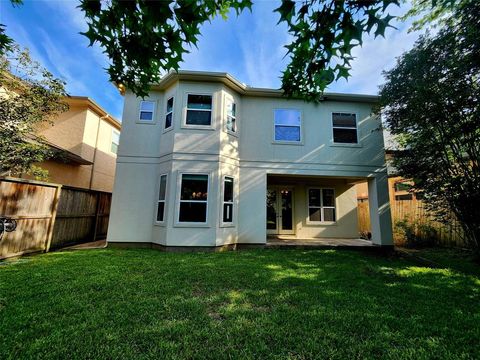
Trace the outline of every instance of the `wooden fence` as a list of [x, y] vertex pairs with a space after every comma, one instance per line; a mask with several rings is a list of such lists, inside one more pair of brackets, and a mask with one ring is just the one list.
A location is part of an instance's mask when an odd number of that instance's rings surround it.
[[111, 200], [111, 193], [74, 188], [55, 184], [12, 178], [0, 178], [0, 216], [12, 218], [17, 221], [17, 229], [9, 233], [5, 233], [0, 241], [0, 259], [35, 252], [46, 252], [50, 250], [76, 244], [98, 240], [106, 238]]
[[[415, 236], [423, 239], [432, 241], [435, 245], [450, 247], [467, 247], [463, 237], [461, 227], [458, 222], [453, 218], [446, 224], [438, 223], [433, 217], [425, 208], [423, 201], [415, 199], [414, 197], [410, 200], [399, 200], [391, 196], [390, 202], [394, 239], [395, 245], [405, 245], [406, 241], [405, 234], [401, 225], [399, 222], [403, 221], [413, 229]], [[361, 232], [370, 232], [370, 227], [369, 204], [367, 198], [362, 199], [358, 199], [358, 206], [357, 210], [359, 230]]]

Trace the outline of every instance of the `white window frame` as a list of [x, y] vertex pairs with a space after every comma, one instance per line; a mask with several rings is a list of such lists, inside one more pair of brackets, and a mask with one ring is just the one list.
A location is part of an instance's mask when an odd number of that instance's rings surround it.
[[[183, 171], [177, 173], [177, 183], [176, 206], [175, 227], [209, 227], [209, 203], [211, 196], [210, 192], [211, 186], [210, 182], [211, 180], [211, 174], [207, 172]], [[181, 200], [182, 185], [182, 181], [183, 175], [207, 175], [207, 200]], [[199, 202], [206, 203], [206, 222], [179, 222], [180, 214], [180, 202]]]
[[[120, 137], [121, 133], [120, 131], [114, 128], [112, 128], [111, 139], [111, 141], [110, 152], [116, 155], [118, 154], [119, 145], [120, 141]], [[117, 146], [117, 152], [112, 151], [112, 145], [115, 144], [113, 140], [114, 138], [114, 134], [117, 133], [118, 133], [118, 143], [116, 144]]]
[[[337, 223], [338, 217], [338, 211], [336, 193], [335, 188], [329, 187], [318, 187], [312, 186], [307, 188], [306, 198], [307, 216], [307, 224], [318, 225], [318, 224], [325, 225], [332, 225]], [[320, 190], [320, 206], [310, 206], [309, 199], [309, 190]], [[323, 206], [323, 190], [332, 190], [334, 198], [334, 206]], [[310, 220], [310, 211], [309, 213], [310, 208], [320, 209], [321, 219], [320, 221], [316, 221]], [[325, 221], [324, 213], [324, 209], [335, 209], [335, 221]]]
[[[164, 133], [174, 129], [174, 116], [175, 110], [174, 112], [175, 104], [175, 96], [173, 93], [172, 95], [167, 97], [165, 103], [164, 115], [163, 122], [163, 131]], [[173, 115], [172, 116], [172, 121], [170, 127], [165, 127], [166, 125], [166, 119], [169, 114]], [[171, 99], [173, 99], [172, 111], [168, 112], [168, 102]]]
[[[332, 134], [331, 143], [336, 146], [357, 147], [361, 146], [360, 145], [359, 133], [358, 120], [359, 117], [357, 112], [351, 111], [346, 111], [340, 110], [338, 111], [332, 111], [330, 115], [330, 121], [332, 130]], [[335, 142], [334, 139], [334, 129], [352, 129], [356, 130], [356, 142], [354, 143], [349, 143]], [[334, 126], [333, 123], [333, 114], [346, 114], [355, 115], [355, 127], [342, 127]]]
[[[214, 114], [215, 106], [215, 98], [213, 93], [191, 92], [186, 92], [184, 98], [184, 108], [183, 115], [182, 128], [193, 129], [214, 130], [214, 124], [215, 118]], [[186, 123], [188, 110], [203, 111], [209, 111], [211, 114], [211, 120], [210, 125], [194, 125]], [[188, 95], [209, 96], [212, 98], [212, 107], [210, 110], [206, 109], [188, 109]]]
[[[136, 121], [137, 123], [146, 124], [156, 124], [156, 117], [155, 119], [157, 105], [158, 105], [156, 100], [141, 100], [138, 104], [138, 116]], [[141, 120], [142, 104], [142, 103], [146, 102], [150, 102], [153, 103], [152, 118], [152, 120]]]
[[[296, 145], [304, 145], [303, 122], [303, 118], [304, 118], [302, 109], [297, 108], [288, 108], [285, 107], [281, 108], [274, 108], [272, 113], [273, 115], [273, 119], [272, 123], [273, 129], [273, 139], [272, 143], [275, 144]], [[300, 140], [298, 141], [280, 140], [276, 140], [275, 134], [276, 134], [275, 112], [278, 110], [294, 110], [299, 112], [300, 114]], [[290, 126], [293, 127], [297, 127], [295, 126]], [[278, 125], [281, 126], [283, 125]], [[288, 126], [290, 125], [285, 125]]]
[[[154, 214], [154, 221], [156, 225], [165, 225], [166, 221], [167, 207], [167, 196], [168, 192], [169, 178], [167, 173], [164, 173], [159, 175], [157, 184], [157, 190], [156, 195], [157, 193], [156, 202], [156, 206], [155, 208], [156, 210]], [[160, 192], [161, 186], [161, 180], [164, 175], [165, 177], [165, 198], [162, 200], [159, 199]], [[158, 206], [162, 201], [164, 204], [163, 220], [161, 221], [160, 222], [157, 218], [158, 212]]]
[[[233, 136], [238, 137], [238, 110], [237, 103], [233, 97], [229, 95], [225, 95], [224, 100], [224, 131], [229, 134]], [[227, 102], [230, 101], [234, 104], [235, 104], [235, 116], [231, 116], [235, 121], [235, 131], [233, 131], [227, 128], [228, 120], [229, 114], [228, 116], [227, 107]]]
[[[220, 226], [223, 227], [235, 227], [236, 219], [236, 190], [235, 192], [236, 185], [236, 181], [237, 181], [235, 177], [231, 175], [223, 175], [222, 178], [222, 189], [221, 193], [220, 220]], [[225, 187], [225, 179], [230, 177], [233, 181], [232, 197], [232, 201], [231, 202], [227, 201], [228, 202], [224, 201]], [[224, 222], [223, 215], [223, 209], [225, 204], [231, 204], [232, 206], [232, 221], [230, 222]]]

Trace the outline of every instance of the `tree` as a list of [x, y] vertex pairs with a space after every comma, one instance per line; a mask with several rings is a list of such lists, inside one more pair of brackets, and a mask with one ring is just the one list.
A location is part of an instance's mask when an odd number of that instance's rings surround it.
[[393, 69], [385, 73], [386, 82], [381, 88], [381, 105], [384, 109], [383, 113], [387, 128], [396, 136], [404, 150], [395, 159], [395, 165], [401, 175], [414, 180], [416, 190], [423, 193], [428, 206], [440, 220], [444, 220], [451, 211], [460, 222], [466, 238], [475, 249], [479, 250], [480, 238], [480, 62], [480, 2], [474, 0], [466, 1], [453, 12], [452, 19], [435, 37], [424, 36], [419, 39], [412, 50], [402, 55]]
[[33, 175], [37, 178], [44, 178], [48, 173], [33, 164], [47, 159], [53, 155], [43, 138], [35, 134], [38, 127], [51, 121], [54, 117], [68, 109], [68, 105], [62, 101], [66, 94], [63, 81], [57, 79], [49, 72], [31, 59], [28, 50], [21, 50], [17, 45], [13, 45], [10, 51], [0, 57], [0, 175], [28, 173]]

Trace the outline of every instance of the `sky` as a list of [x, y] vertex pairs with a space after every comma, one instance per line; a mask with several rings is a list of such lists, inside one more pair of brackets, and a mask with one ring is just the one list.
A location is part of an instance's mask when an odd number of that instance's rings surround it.
[[[123, 98], [109, 81], [105, 69], [108, 65], [108, 60], [99, 46], [88, 47], [88, 39], [78, 33], [87, 29], [82, 12], [77, 8], [78, 2], [74, 0], [25, 0], [22, 6], [13, 7], [9, 0], [0, 0], [0, 23], [7, 25], [7, 34], [22, 46], [30, 49], [33, 58], [38, 61], [56, 76], [64, 79], [67, 83], [66, 90], [71, 95], [90, 97], [99, 104], [110, 114], [120, 120], [122, 115]], [[279, 0], [254, 0], [253, 12], [247, 10], [238, 17], [232, 13], [226, 22], [220, 17], [204, 25], [201, 30], [202, 35], [197, 48], [193, 48], [184, 58], [180, 69], [228, 72], [242, 82], [255, 87], [279, 88], [281, 72], [287, 64], [285, 45], [290, 41], [285, 24], [277, 25], [279, 15], [272, 10], [279, 6]], [[396, 22], [397, 29], [387, 29], [384, 38], [369, 36], [364, 40], [363, 46], [354, 49], [353, 54], [356, 58], [352, 63], [352, 75], [347, 81], [342, 79], [330, 85], [327, 91], [352, 93], [377, 94], [379, 85], [383, 82], [382, 71], [390, 69], [395, 63], [395, 58], [411, 48], [418, 37], [418, 32], [407, 33], [410, 23], [402, 23]], [[392, 6], [389, 9], [392, 14], [402, 14], [407, 10]]]

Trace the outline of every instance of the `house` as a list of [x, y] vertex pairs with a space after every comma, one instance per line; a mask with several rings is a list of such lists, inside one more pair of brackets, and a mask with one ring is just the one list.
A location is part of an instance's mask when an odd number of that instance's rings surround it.
[[117, 150], [119, 142], [121, 127], [120, 122], [110, 115], [89, 97], [71, 96], [65, 99], [70, 109], [53, 120], [53, 124], [44, 124], [38, 129], [38, 134], [44, 137], [55, 153], [55, 158], [37, 164], [42, 168], [48, 170], [50, 182], [86, 189], [112, 192], [115, 172]]
[[108, 239], [109, 244], [172, 248], [205, 248], [265, 245], [269, 236], [297, 239], [324, 238], [335, 239], [358, 238], [356, 184], [367, 180], [372, 224], [372, 243], [381, 246], [392, 246], [392, 236], [383, 138], [381, 131], [375, 131], [380, 125], [380, 119], [371, 112], [378, 97], [366, 95], [327, 93], [319, 104], [284, 98], [281, 91], [247, 86], [226, 73], [180, 71], [166, 74], [158, 84], [153, 85], [147, 98], [138, 98], [126, 90], [122, 124], [123, 132], [119, 148]]

